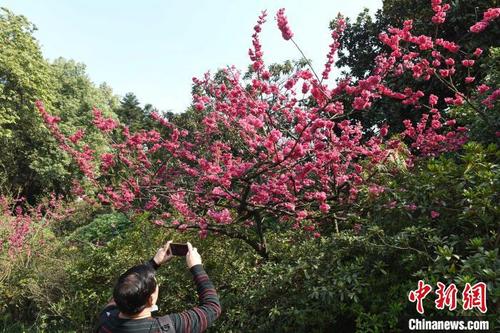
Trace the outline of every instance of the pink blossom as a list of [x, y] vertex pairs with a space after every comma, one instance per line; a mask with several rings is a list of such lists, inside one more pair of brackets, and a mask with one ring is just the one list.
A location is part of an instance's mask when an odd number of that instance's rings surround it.
[[155, 219], [153, 223], [158, 226], [163, 226], [165, 225], [164, 221], [160, 220], [157, 219], [156, 221]]
[[221, 224], [229, 224], [232, 222], [232, 218], [228, 209], [224, 209], [220, 211], [215, 211], [217, 210], [210, 209], [207, 214], [208, 216], [212, 217], [215, 221], [216, 223]]
[[384, 125], [386, 126], [383, 126], [380, 130], [380, 136], [385, 137], [388, 133], [388, 126]]
[[453, 58], [449, 58], [445, 59], [445, 61], [446, 65], [451, 66], [452, 66], [456, 63], [455, 62]]
[[307, 82], [303, 82], [302, 89], [302, 93], [305, 94], [308, 92], [310, 87], [308, 83]]
[[335, 27], [331, 34], [332, 38], [332, 43], [330, 44], [330, 48], [329, 52], [327, 56], [327, 60], [322, 76], [323, 79], [328, 79], [329, 74], [334, 61], [334, 56], [338, 49], [340, 45], [339, 39], [341, 35], [345, 28], [346, 24], [345, 20], [340, 14], [335, 21]]
[[406, 206], [406, 208], [410, 211], [412, 212], [416, 210], [417, 208], [416, 204], [414, 203], [412, 203]]
[[370, 185], [369, 190], [368, 188], [369, 193], [375, 196], [378, 196], [385, 191], [385, 188], [381, 186], [375, 184], [371, 184], [373, 185]]
[[159, 206], [159, 201], [158, 199], [154, 194], [149, 201], [146, 204], [144, 208], [146, 210], [151, 210]]
[[[252, 67], [256, 72], [260, 73], [264, 68], [264, 63], [262, 59], [263, 54], [262, 49], [261, 42], [260, 44], [259, 34], [262, 30], [262, 26], [266, 21], [265, 19], [267, 15], [266, 11], [262, 11], [257, 23], [254, 27], [254, 33], [252, 36], [252, 41], [253, 49], [249, 49], [249, 54], [250, 58], [253, 62]], [[270, 76], [268, 71], [265, 72], [267, 73], [263, 74], [263, 79], [268, 80]]]
[[93, 112], [94, 119], [93, 122], [94, 124], [97, 128], [106, 133], [110, 132], [115, 129], [118, 125], [118, 123], [114, 120], [110, 118], [107, 118], [103, 117], [103, 115], [102, 111], [94, 107]]
[[297, 220], [300, 220], [298, 221], [305, 219], [308, 215], [307, 211], [301, 210], [303, 211], [298, 211], [297, 214]]
[[200, 239], [204, 239], [206, 238], [208, 234], [208, 230], [200, 230], [198, 233], [198, 234], [200, 238]]
[[490, 88], [490, 87], [484, 84], [482, 84], [477, 87], [477, 91], [481, 94], [482, 94], [489, 90]]
[[84, 130], [80, 129], [78, 129], [74, 134], [68, 137], [68, 138], [71, 142], [75, 144], [82, 139], [85, 133]]
[[291, 39], [293, 36], [293, 34], [288, 24], [288, 21], [286, 16], [285, 15], [285, 10], [286, 9], [283, 8], [279, 9], [276, 16], [278, 27], [280, 30], [284, 39], [287, 40]]
[[500, 18], [500, 8], [488, 8], [483, 14], [483, 21], [484, 21], [488, 22], [498, 18], [499, 16]]
[[481, 21], [474, 24], [474, 25], [470, 27], [470, 31], [474, 33], [478, 33], [481, 32], [487, 28], [488, 24], [489, 23]]
[[453, 42], [447, 41], [443, 39], [439, 38], [435, 40], [435, 44], [440, 46], [453, 53], [457, 53], [460, 48], [460, 46]]
[[328, 204], [324, 203], [322, 203], [319, 207], [319, 208], [322, 213], [328, 213], [330, 209], [330, 206]]
[[431, 1], [432, 9], [435, 13], [436, 14], [432, 17], [431, 21], [436, 24], [441, 24], [445, 22], [446, 16], [446, 10], [447, 12], [450, 8], [450, 4], [441, 5], [441, 0], [433, 0]]
[[483, 52], [484, 51], [480, 48], [476, 48], [474, 52], [473, 53], [474, 56], [479, 57]]
[[500, 97], [500, 89], [497, 89], [491, 93], [490, 96], [489, 96], [481, 102], [484, 105], [488, 108], [491, 109], [493, 108], [495, 103]]
[[432, 219], [435, 219], [440, 216], [440, 213], [436, 211], [432, 210], [430, 214]]
[[475, 61], [470, 59], [466, 60], [462, 60], [462, 65], [465, 67], [470, 67], [474, 65]]
[[110, 153], [103, 153], [101, 156], [101, 161], [102, 165], [101, 166], [104, 172], [105, 171], [106, 171], [113, 166], [115, 162], [114, 157], [114, 155]]
[[450, 75], [450, 71], [446, 69], [440, 69], [439, 72], [442, 77], [448, 77]]
[[201, 102], [198, 102], [194, 104], [194, 106], [197, 111], [201, 111], [205, 109], [205, 105]]
[[430, 94], [429, 97], [429, 104], [432, 106], [436, 105], [438, 101], [439, 97], [433, 94]]

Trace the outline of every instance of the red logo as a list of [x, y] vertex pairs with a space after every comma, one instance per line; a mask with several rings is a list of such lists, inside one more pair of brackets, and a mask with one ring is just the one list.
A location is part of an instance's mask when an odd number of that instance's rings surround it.
[[[476, 308], [483, 313], [486, 313], [487, 309], [486, 300], [486, 291], [487, 287], [484, 282], [478, 282], [472, 286], [467, 282], [462, 293], [462, 306], [463, 310], [472, 310]], [[458, 290], [455, 284], [451, 283], [448, 287], [444, 284], [438, 281], [436, 292], [437, 298], [435, 301], [435, 307], [440, 310], [444, 310], [446, 306], [451, 311], [455, 310], [457, 306], [457, 296]], [[428, 294], [432, 291], [432, 286], [427, 284], [422, 280], [418, 280], [418, 289], [410, 291], [408, 298], [410, 302], [416, 303], [416, 309], [420, 314], [424, 313], [423, 301]]]

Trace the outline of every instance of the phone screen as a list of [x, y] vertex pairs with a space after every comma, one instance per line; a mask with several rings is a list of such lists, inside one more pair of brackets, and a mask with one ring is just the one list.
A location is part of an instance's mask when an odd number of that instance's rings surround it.
[[171, 251], [172, 255], [177, 256], [185, 256], [188, 252], [188, 248], [187, 244], [171, 243], [170, 246]]

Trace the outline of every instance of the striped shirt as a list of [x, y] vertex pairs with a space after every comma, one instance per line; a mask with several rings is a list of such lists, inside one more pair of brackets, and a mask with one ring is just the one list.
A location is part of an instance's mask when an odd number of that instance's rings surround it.
[[[168, 314], [173, 325], [176, 333], [196, 333], [205, 331], [209, 325], [219, 317], [221, 313], [221, 307], [219, 299], [213, 284], [212, 284], [202, 265], [194, 265], [190, 270], [193, 275], [193, 279], [196, 285], [199, 298], [199, 305], [189, 310], [179, 313]], [[99, 322], [99, 333], [162, 333], [156, 319], [151, 317], [139, 319], [125, 319], [118, 316], [119, 311], [116, 305], [110, 305], [101, 312]]]

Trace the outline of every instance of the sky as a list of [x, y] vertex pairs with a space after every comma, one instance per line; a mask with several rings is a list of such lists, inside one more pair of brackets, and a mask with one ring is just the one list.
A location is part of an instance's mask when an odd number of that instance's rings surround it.
[[51, 60], [62, 57], [82, 62], [87, 66], [87, 74], [96, 85], [105, 82], [113, 88], [113, 92], [121, 96], [128, 92], [134, 92], [142, 104], [149, 103], [164, 111], [183, 112], [191, 102], [191, 85], [193, 76], [200, 77], [207, 71], [215, 72], [219, 68], [229, 65], [245, 70], [250, 62], [248, 55], [253, 29], [261, 10], [268, 9], [268, 18], [261, 34], [265, 64], [300, 58], [298, 50], [290, 42], [282, 39], [274, 18], [277, 9], [284, 7], [296, 41], [313, 64], [316, 71], [321, 73], [330, 41], [329, 23], [340, 11], [344, 16], [354, 17], [364, 8], [369, 8], [372, 14], [381, 6], [381, 0], [289, 0], [285, 1], [257, 0], [214, 0], [210, 1], [196, 0], [187, 1], [155, 0], [0, 0], [0, 5], [25, 16], [37, 26], [35, 37], [39, 40], [44, 56]]

